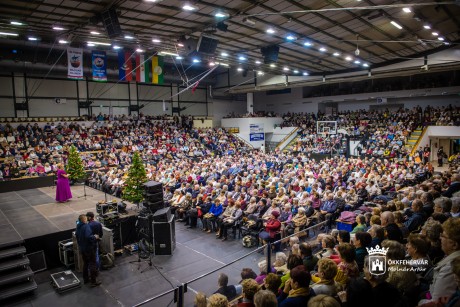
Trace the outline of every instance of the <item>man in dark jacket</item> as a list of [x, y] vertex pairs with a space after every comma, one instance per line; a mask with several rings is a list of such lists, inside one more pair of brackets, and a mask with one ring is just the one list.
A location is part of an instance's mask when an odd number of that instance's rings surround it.
[[278, 296], [278, 306], [283, 307], [303, 307], [308, 305], [308, 301], [315, 295], [313, 290], [311, 290], [309, 286], [311, 279], [310, 273], [306, 271], [306, 269], [302, 264], [290, 270], [290, 279], [286, 281], [285, 286], [280, 296]]
[[99, 238], [96, 242], [96, 258], [97, 268], [99, 269], [101, 268], [100, 264], [99, 251], [99, 239], [101, 239], [103, 235], [102, 225], [99, 221], [95, 220], [94, 216], [95, 216], [93, 212], [87, 212], [86, 217], [87, 215], [88, 224], [90, 227], [92, 231], [93, 235], [97, 235]]
[[421, 200], [417, 199], [412, 202], [412, 209], [413, 213], [409, 219], [404, 223], [410, 233], [411, 232], [417, 230], [419, 230], [425, 221], [425, 216], [423, 211], [423, 204]]
[[85, 284], [91, 281], [91, 286], [94, 287], [100, 285], [101, 281], [97, 280], [98, 271], [96, 261], [96, 250], [98, 235], [94, 235], [88, 223], [86, 215], [83, 214], [79, 216], [76, 232], [76, 236], [80, 252], [82, 256], [83, 260], [83, 278]]
[[238, 286], [232, 285], [228, 285], [228, 277], [226, 274], [222, 273], [220, 275], [219, 273], [218, 281], [219, 289], [213, 293], [218, 293], [223, 295], [227, 297], [228, 301], [230, 301], [242, 293], [242, 289], [241, 285], [236, 285]]
[[460, 174], [455, 174], [452, 179], [451, 183], [447, 189], [442, 195], [449, 198], [453, 196], [453, 194], [459, 191], [460, 191]]

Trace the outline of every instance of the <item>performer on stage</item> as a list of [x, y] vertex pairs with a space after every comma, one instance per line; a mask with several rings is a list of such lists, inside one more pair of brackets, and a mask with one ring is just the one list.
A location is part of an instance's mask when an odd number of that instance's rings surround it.
[[59, 203], [68, 202], [71, 197], [72, 199], [72, 194], [70, 188], [70, 184], [69, 182], [68, 175], [65, 171], [62, 163], [58, 164], [58, 169], [56, 173], [57, 180], [56, 189], [56, 201], [61, 202]]

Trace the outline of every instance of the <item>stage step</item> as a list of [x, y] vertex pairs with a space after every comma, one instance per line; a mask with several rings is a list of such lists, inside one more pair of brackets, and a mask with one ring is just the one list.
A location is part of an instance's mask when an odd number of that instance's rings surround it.
[[30, 278], [34, 276], [34, 275], [33, 271], [29, 268], [19, 271], [15, 271], [15, 272], [0, 276], [0, 287], [4, 286], [5, 285], [19, 282]]
[[0, 272], [12, 269], [29, 265], [29, 259], [26, 257], [21, 257], [23, 258], [19, 258], [6, 261], [0, 262]]
[[20, 247], [11, 248], [3, 250], [0, 250], [0, 259], [2, 259], [14, 256], [26, 254], [26, 250], [24, 246], [18, 246]]
[[33, 291], [37, 289], [37, 285], [35, 281], [33, 280], [29, 280], [23, 283], [15, 284], [13, 286], [7, 287], [3, 287], [0, 291], [0, 300], [1, 300], [18, 295], [27, 293]]
[[2, 249], [14, 246], [22, 245], [25, 242], [22, 239], [20, 240], [7, 242], [5, 243], [0, 243], [0, 249]]

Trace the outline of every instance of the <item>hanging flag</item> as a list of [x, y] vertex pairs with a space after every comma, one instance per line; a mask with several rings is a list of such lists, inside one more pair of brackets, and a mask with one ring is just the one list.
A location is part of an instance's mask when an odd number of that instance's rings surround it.
[[81, 48], [74, 48], [69, 47], [67, 48], [68, 68], [68, 78], [73, 79], [83, 79], [83, 52]]
[[193, 87], [192, 89], [192, 93], [194, 93], [198, 86], [200, 81], [197, 81]]
[[136, 54], [136, 81], [139, 82], [149, 83], [150, 81], [150, 68], [149, 61], [144, 54]]
[[157, 84], [163, 84], [164, 80], [163, 67], [163, 56], [156, 56], [152, 57], [152, 83]]
[[132, 81], [132, 63], [131, 59], [132, 53], [127, 51], [119, 51], [118, 55], [119, 71], [119, 80], [122, 81]]
[[107, 81], [106, 59], [106, 53], [103, 51], [92, 51], [92, 72], [93, 80], [96, 81]]

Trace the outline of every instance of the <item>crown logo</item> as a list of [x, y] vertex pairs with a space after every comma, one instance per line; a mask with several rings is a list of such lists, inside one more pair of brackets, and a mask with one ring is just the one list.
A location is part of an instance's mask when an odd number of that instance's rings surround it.
[[367, 248], [366, 246], [367, 251], [369, 255], [386, 255], [389, 249], [390, 248], [384, 248], [383, 246], [381, 249], [379, 245], [376, 245], [376, 248]]

